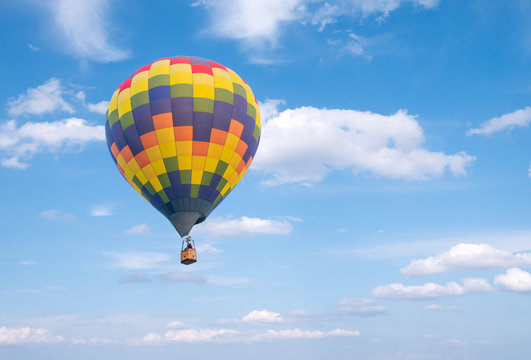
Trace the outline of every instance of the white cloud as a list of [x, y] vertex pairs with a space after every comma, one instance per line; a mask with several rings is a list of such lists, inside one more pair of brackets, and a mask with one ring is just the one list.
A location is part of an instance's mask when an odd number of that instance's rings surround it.
[[459, 307], [455, 306], [445, 306], [437, 304], [428, 304], [430, 305], [426, 305], [423, 307], [425, 310], [434, 311], [450, 311], [459, 310]]
[[215, 247], [209, 244], [204, 244], [202, 245], [198, 245], [196, 248], [198, 254], [203, 255], [213, 256], [218, 254], [223, 253], [223, 250]]
[[471, 244], [461, 243], [454, 246], [449, 250], [441, 253], [436, 256], [411, 261], [409, 265], [401, 269], [402, 274], [410, 276], [422, 276], [451, 271], [467, 269], [489, 269], [514, 266], [527, 265], [531, 265], [531, 253], [512, 253], [508, 251], [499, 250], [487, 244]]
[[26, 265], [26, 266], [30, 265], [34, 265], [38, 263], [37, 262], [32, 260], [22, 260], [18, 262], [17, 263], [17, 264], [22, 265]]
[[181, 321], [176, 320], [167, 324], [166, 327], [172, 329], [177, 328], [181, 328], [185, 326], [183, 322]]
[[129, 55], [129, 51], [121, 49], [112, 44], [109, 33], [111, 21], [109, 11], [109, 5], [110, 1], [104, 0], [54, 0], [49, 2], [49, 9], [52, 14], [52, 20], [56, 31], [59, 37], [62, 41], [64, 51], [82, 59], [86, 59], [102, 63], [125, 60]]
[[494, 283], [500, 286], [504, 290], [508, 291], [523, 292], [531, 292], [531, 273], [525, 271], [518, 268], [510, 268], [503, 274], [497, 275], [495, 278]]
[[104, 126], [98, 125], [93, 126], [83, 119], [77, 118], [68, 118], [68, 119], [51, 122], [28, 122], [17, 128], [16, 122], [12, 120], [0, 125], [0, 153], [2, 166], [24, 169], [28, 166], [27, 161], [32, 158], [35, 154], [47, 151], [52, 152], [64, 151], [76, 147], [81, 147], [87, 143], [95, 141], [102, 141], [105, 139], [104, 130]]
[[190, 272], [185, 272], [175, 271], [173, 272], [166, 273], [156, 276], [161, 280], [165, 282], [172, 283], [179, 283], [188, 282], [193, 283], [202, 284], [207, 282], [205, 278], [198, 274]]
[[38, 216], [45, 219], [52, 220], [68, 221], [72, 221], [76, 220], [76, 219], [75, 215], [67, 213], [61, 213], [60, 211], [53, 209], [48, 209], [50, 210], [45, 210], [41, 212]]
[[279, 340], [292, 339], [319, 339], [331, 337], [356, 337], [361, 335], [358, 331], [354, 331], [342, 329], [338, 329], [332, 330], [327, 332], [318, 330], [303, 330], [299, 328], [294, 329], [286, 330], [269, 330], [263, 333], [257, 334], [251, 337], [250, 340], [255, 342], [258, 341]]
[[0, 327], [0, 345], [30, 344], [33, 343], [42, 343], [53, 344], [63, 342], [64, 338], [60, 336], [53, 335], [48, 329], [42, 328], [32, 328], [28, 327], [16, 328], [9, 328], [5, 327]]
[[108, 105], [108, 101], [101, 101], [97, 103], [87, 103], [87, 107], [90, 112], [93, 112], [101, 114], [106, 114], [107, 109]]
[[94, 208], [93, 208], [90, 214], [91, 216], [96, 217], [106, 216], [110, 216], [112, 215], [112, 211], [107, 207], [103, 206], [99, 206]]
[[195, 329], [169, 330], [162, 336], [155, 333], [148, 333], [141, 341], [146, 344], [159, 344], [163, 342], [181, 342], [188, 343], [211, 342], [220, 342], [237, 334], [239, 332], [231, 329], [212, 329], [209, 328], [205, 329]]
[[384, 17], [388, 16], [390, 12], [394, 11], [404, 3], [411, 3], [415, 5], [424, 7], [428, 9], [438, 6], [439, 0], [371, 0], [348, 0], [347, 2], [351, 4], [352, 8], [355, 12], [361, 12], [364, 16], [370, 15], [376, 13], [382, 13], [383, 18]]
[[256, 218], [251, 218], [243, 215], [242, 217], [234, 219], [220, 218], [214, 218], [195, 227], [194, 229], [196, 233], [212, 237], [229, 237], [248, 236], [270, 234], [274, 234], [285, 235], [291, 233], [292, 229], [291, 223], [286, 220], [275, 220]]
[[108, 255], [114, 258], [114, 266], [117, 267], [132, 270], [143, 270], [160, 268], [160, 266], [172, 260], [172, 257], [169, 255], [164, 253], [150, 252], [128, 252], [126, 253], [109, 253]]
[[363, 316], [372, 316], [382, 314], [384, 314], [388, 311], [384, 305], [378, 303], [372, 299], [362, 298], [346, 298], [348, 299], [343, 299], [338, 302], [337, 306], [340, 312], [344, 314], [349, 314]]
[[29, 49], [33, 51], [38, 52], [40, 49], [36, 46], [33, 45], [29, 43], [28, 46]]
[[372, 290], [371, 295], [378, 298], [401, 299], [416, 299], [435, 298], [449, 296], [459, 296], [471, 293], [482, 293], [491, 291], [492, 289], [490, 285], [486, 279], [478, 278], [467, 278], [461, 280], [462, 284], [458, 284], [457, 282], [449, 282], [444, 285], [436, 284], [431, 282], [423, 285], [413, 286], [408, 286], [398, 283], [394, 283], [382, 286], [379, 286]]
[[[150, 233], [151, 232], [151, 228], [146, 224], [145, 223], [141, 224], [135, 225], [125, 231], [126, 234], [133, 235], [146, 235]], [[94, 215], [92, 216], [97, 216], [95, 215]]]
[[261, 144], [252, 168], [271, 176], [263, 182], [270, 185], [289, 183], [309, 183], [321, 181], [331, 170], [350, 169], [355, 172], [370, 172], [379, 176], [412, 180], [422, 180], [442, 176], [447, 169], [455, 176], [466, 175], [466, 168], [476, 158], [463, 152], [449, 155], [442, 152], [432, 152], [423, 148], [424, 134], [415, 117], [402, 110], [392, 115], [382, 115], [369, 112], [338, 109], [334, 110], [303, 107], [274, 112], [270, 103], [268, 111], [271, 117], [263, 119]]
[[17, 99], [8, 100], [8, 113], [12, 116], [17, 116], [27, 114], [36, 115], [40, 115], [58, 110], [64, 111], [70, 113], [74, 113], [73, 107], [64, 98], [65, 90], [59, 79], [55, 78], [51, 78], [43, 84], [38, 86], [35, 88], [29, 88], [25, 94], [19, 95]]
[[246, 315], [242, 317], [241, 321], [245, 323], [260, 324], [275, 323], [279, 323], [284, 322], [284, 318], [278, 313], [269, 311], [265, 310], [254, 310], [250, 312]]
[[501, 131], [507, 129], [512, 129], [516, 127], [521, 127], [528, 126], [531, 122], [531, 107], [525, 107], [524, 109], [520, 109], [515, 111], [511, 113], [505, 114], [499, 117], [492, 118], [482, 123], [479, 128], [471, 129], [467, 131], [467, 135], [472, 135], [476, 134], [483, 135], [489, 135], [492, 133]]

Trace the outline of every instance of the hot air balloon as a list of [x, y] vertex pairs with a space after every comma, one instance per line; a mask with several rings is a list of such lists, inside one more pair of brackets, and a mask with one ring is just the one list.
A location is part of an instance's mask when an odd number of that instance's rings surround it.
[[203, 58], [179, 56], [161, 59], [140, 68], [126, 79], [113, 94], [107, 109], [105, 127], [107, 144], [117, 168], [130, 185], [146, 200], [169, 220], [182, 238], [181, 263], [188, 264], [196, 261], [195, 244], [188, 234], [194, 225], [203, 222], [239, 182], [251, 164], [259, 143], [261, 130], [259, 108], [249, 85], [230, 69], [218, 63]]

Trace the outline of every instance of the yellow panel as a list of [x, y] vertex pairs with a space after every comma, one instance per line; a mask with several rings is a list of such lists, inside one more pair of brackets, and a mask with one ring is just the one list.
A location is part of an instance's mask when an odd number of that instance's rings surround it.
[[172, 157], [177, 155], [174, 141], [170, 143], [166, 143], [159, 145], [159, 147], [162, 157], [165, 158]]
[[223, 146], [218, 144], [210, 143], [209, 145], [207, 157], [212, 157], [218, 159], [219, 159], [223, 150]]
[[228, 182], [223, 188], [220, 193], [223, 198], [229, 189], [230, 185]]
[[240, 139], [236, 136], [234, 134], [228, 133], [227, 136], [225, 144], [225, 147], [227, 147], [233, 150], [235, 150], [238, 144]]
[[232, 176], [234, 172], [235, 174], [235, 169], [230, 166], [228, 166], [224, 174], [223, 173], [223, 178], [227, 180], [227, 181], [231, 181], [230, 180]]
[[233, 92], [233, 84], [231, 80], [221, 77], [217, 76], [215, 77], [214, 78], [214, 83], [216, 88], [220, 88], [225, 89], [231, 92]]
[[137, 162], [135, 158], [132, 158], [127, 165], [128, 165], [135, 174], [139, 171], [140, 171], [140, 167]]
[[223, 161], [227, 163], [229, 163], [232, 158], [232, 157], [235, 152], [234, 150], [227, 147], [224, 147], [223, 151], [220, 158]]
[[118, 97], [118, 113], [120, 117], [131, 110], [130, 93], [130, 88], [127, 88], [120, 92], [119, 96]]
[[219, 77], [224, 78], [231, 81], [232, 82], [230, 75], [229, 76], [228, 72], [223, 69], [219, 68], [212, 68], [213, 76], [215, 77]]
[[176, 72], [174, 73], [170, 73], [170, 85], [178, 84], [183, 83], [188, 84], [192, 84], [192, 74], [189, 72]]
[[191, 170], [192, 168], [192, 157], [191, 155], [189, 156], [178, 156], [178, 162], [179, 170]]
[[176, 141], [175, 143], [177, 151], [178, 156], [184, 155], [189, 156], [193, 155], [192, 154], [192, 141]]
[[152, 179], [152, 178], [156, 177], [155, 171], [154, 171], [152, 166], [150, 165], [146, 165], [142, 170], [145, 175], [148, 179]]
[[135, 173], [135, 174], [139, 180], [143, 185], [148, 182], [148, 180], [147, 178], [142, 171], [139, 171]]
[[206, 157], [204, 156], [192, 156], [192, 170], [203, 170], [205, 163]]
[[155, 178], [150, 179], [150, 182], [151, 184], [154, 188], [156, 192], [158, 192], [163, 189], [163, 188], [158, 178], [155, 177]]
[[194, 85], [198, 84], [214, 86], [214, 81], [213, 76], [208, 74], [202, 73], [194, 73], [192, 74], [193, 78], [193, 83]]
[[144, 71], [135, 75], [132, 80], [130, 89], [130, 95], [132, 96], [136, 94], [144, 91], [148, 91], [148, 76], [149, 72], [148, 71]]
[[232, 81], [235, 83], [240, 84], [242, 86], [244, 86], [244, 83], [238, 75], [233, 71], [229, 69], [227, 69], [228, 72], [230, 76]]
[[171, 128], [167, 128], [156, 130], [156, 134], [158, 141], [159, 144], [169, 143], [173, 143], [175, 141], [174, 136], [174, 127], [169, 127]]
[[125, 177], [130, 180], [132, 180], [132, 179], [134, 175], [133, 171], [131, 170], [129, 166], [126, 165], [123, 169], [124, 169]]
[[149, 77], [153, 77], [158, 75], [169, 74], [170, 70], [169, 69], [169, 60], [162, 60], [152, 64], [149, 71]]
[[135, 183], [131, 182], [131, 186], [140, 194], [141, 194], [141, 190], [140, 189]]
[[215, 89], [213, 86], [200, 84], [195, 84], [194, 82], [193, 89], [193, 96], [196, 97], [212, 99], [213, 101], [215, 94]]
[[230, 165], [235, 168], [238, 166], [241, 160], [241, 156], [237, 153], [234, 153], [234, 154], [229, 164]]
[[158, 144], [157, 146], [153, 146], [148, 149], [146, 149], [146, 153], [150, 162], [154, 162], [163, 158], [162, 157], [159, 148]]
[[196, 170], [192, 169], [191, 180], [191, 184], [193, 184], [200, 185], [201, 183], [203, 172], [202, 170]]
[[215, 158], [208, 156], [206, 159], [204, 170], [207, 171], [211, 172], [215, 172], [215, 170], [219, 161], [217, 156]]
[[178, 63], [180, 64], [174, 64], [170, 65], [170, 73], [183, 72], [187, 73], [191, 73], [192, 69], [190, 64], [182, 63]]
[[156, 161], [151, 164], [154, 170], [156, 175], [160, 175], [165, 173], [167, 172], [164, 163], [162, 159]]
[[109, 103], [108, 108], [109, 114], [116, 109], [117, 109], [117, 101], [119, 93], [119, 92], [118, 88], [113, 94]]

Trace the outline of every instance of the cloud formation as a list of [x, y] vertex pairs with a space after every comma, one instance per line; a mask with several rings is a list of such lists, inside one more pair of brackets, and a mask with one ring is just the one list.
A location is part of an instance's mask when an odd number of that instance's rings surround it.
[[424, 180], [441, 176], [448, 170], [455, 176], [466, 176], [466, 169], [476, 158], [463, 152], [452, 154], [428, 151], [422, 145], [425, 139], [423, 132], [415, 117], [403, 110], [391, 115], [382, 115], [369, 112], [339, 109], [334, 110], [303, 107], [274, 112], [272, 109], [280, 103], [265, 102], [270, 118], [263, 119], [261, 144], [252, 168], [269, 176], [263, 183], [273, 185], [292, 183], [314, 183], [322, 180], [332, 170], [350, 169], [355, 173], [368, 172], [378, 176], [411, 180]]
[[348, 299], [343, 299], [338, 302], [337, 307], [340, 313], [345, 314], [363, 316], [373, 316], [387, 313], [387, 310], [385, 306], [376, 302], [376, 301], [372, 299], [362, 298], [346, 298]]
[[495, 284], [499, 285], [502, 290], [518, 292], [531, 292], [531, 273], [528, 272], [515, 267], [507, 270], [506, 273], [502, 274], [496, 276], [494, 282]]
[[450, 296], [461, 296], [470, 293], [483, 293], [492, 291], [492, 288], [486, 279], [480, 278], [467, 278], [461, 280], [461, 284], [454, 282], [449, 282], [444, 285], [437, 284], [432, 282], [421, 285], [406, 286], [399, 283], [394, 283], [382, 286], [379, 286], [372, 290], [371, 295], [378, 298], [399, 299], [403, 299], [407, 300], [414, 299], [436, 298]]
[[489, 135], [495, 132], [504, 131], [502, 130], [508, 129], [510, 130], [516, 127], [523, 127], [528, 126], [531, 122], [531, 107], [525, 107], [524, 109], [520, 109], [515, 111], [511, 113], [505, 114], [499, 117], [495, 117], [488, 120], [479, 125], [480, 127], [468, 130], [466, 135], [472, 135], [476, 134], [481, 135]]
[[28, 327], [16, 328], [9, 328], [5, 327], [0, 327], [0, 345], [32, 344], [36, 343], [53, 344], [59, 343], [64, 341], [64, 337], [60, 336], [53, 335], [50, 330], [43, 328], [32, 328]]
[[199, 225], [194, 228], [195, 233], [216, 238], [221, 238], [247, 236], [273, 234], [284, 235], [291, 233], [292, 226], [289, 220], [276, 220], [256, 218], [252, 218], [245, 216], [236, 219], [218, 218], [213, 218], [206, 222]]
[[146, 235], [150, 233], [151, 232], [151, 228], [145, 223], [140, 224], [136, 225], [135, 225], [125, 231], [126, 234], [133, 235]]
[[241, 321], [245, 323], [259, 324], [274, 323], [280, 323], [284, 321], [284, 318], [278, 313], [269, 311], [265, 310], [254, 310], [250, 312], [246, 315], [242, 317]]
[[531, 253], [512, 253], [508, 251], [499, 250], [487, 244], [473, 244], [461, 243], [454, 246], [450, 249], [435, 256], [411, 261], [410, 264], [400, 270], [402, 274], [410, 276], [422, 276], [451, 271], [455, 271], [467, 269], [490, 269], [504, 267], [527, 265], [531, 265]]
[[120, 48], [112, 43], [110, 32], [110, 5], [111, 1], [105, 0], [51, 0], [47, 5], [51, 13], [51, 19], [56, 33], [61, 41], [63, 50], [67, 53], [84, 60], [90, 60], [103, 63], [119, 61], [123, 60], [129, 57], [129, 51]]

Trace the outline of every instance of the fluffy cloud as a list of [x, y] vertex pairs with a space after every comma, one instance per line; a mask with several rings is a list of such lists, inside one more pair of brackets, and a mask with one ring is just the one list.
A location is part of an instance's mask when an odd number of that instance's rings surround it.
[[265, 310], [255, 310], [250, 312], [246, 315], [242, 317], [241, 321], [245, 323], [261, 324], [270, 323], [280, 323], [284, 321], [284, 318], [278, 313], [272, 312]]
[[155, 333], [148, 333], [141, 341], [146, 344], [159, 344], [165, 342], [183, 342], [187, 343], [210, 342], [219, 342], [238, 334], [238, 331], [230, 329], [212, 329], [209, 328], [205, 329], [195, 329], [169, 330], [162, 336]]
[[454, 246], [449, 250], [441, 253], [436, 256], [414, 260], [408, 265], [400, 270], [402, 274], [410, 276], [421, 276], [434, 274], [449, 271], [468, 269], [490, 269], [494, 268], [527, 265], [531, 264], [531, 253], [512, 253], [508, 251], [498, 250], [487, 244], [471, 244], [461, 243]]
[[361, 335], [358, 331], [354, 331], [342, 329], [337, 329], [325, 332], [326, 331], [312, 330], [304, 330], [297, 328], [294, 329], [286, 330], [269, 330], [263, 333], [257, 334], [251, 337], [250, 340], [255, 342], [258, 341], [284, 340], [287, 339], [319, 339], [331, 337], [356, 337]]
[[107, 207], [103, 206], [99, 206], [94, 208], [93, 208], [90, 214], [92, 216], [96, 217], [107, 216], [111, 216], [112, 214], [111, 210]]
[[64, 111], [70, 113], [74, 113], [73, 107], [64, 98], [65, 90], [59, 79], [55, 78], [51, 78], [43, 84], [34, 88], [29, 88], [25, 94], [19, 95], [17, 99], [8, 100], [8, 113], [12, 116], [18, 116], [26, 114], [36, 115], [40, 115], [58, 110]]
[[392, 115], [384, 115], [353, 110], [333, 110], [304, 107], [277, 112], [272, 111], [274, 104], [266, 103], [270, 118], [263, 121], [261, 144], [252, 168], [271, 176], [264, 183], [271, 185], [290, 183], [310, 183], [320, 181], [332, 170], [349, 169], [355, 172], [369, 172], [379, 176], [412, 180], [422, 180], [442, 176], [447, 169], [455, 176], [466, 175], [466, 168], [475, 158], [463, 152], [448, 155], [442, 152], [432, 152], [423, 148], [424, 134], [415, 117], [402, 110]]
[[108, 25], [112, 23], [109, 18], [109, 0], [53, 0], [47, 3], [52, 15], [53, 26], [58, 36], [62, 42], [64, 51], [73, 55], [81, 59], [86, 59], [102, 63], [125, 60], [129, 55], [129, 51], [121, 49], [113, 44], [110, 39]]
[[497, 275], [494, 280], [495, 284], [499, 285], [502, 289], [507, 291], [524, 292], [531, 292], [531, 275], [529, 272], [522, 270], [518, 268], [510, 268], [503, 274]]
[[251, 218], [244, 216], [236, 219], [217, 218], [209, 219], [210, 220], [195, 227], [194, 231], [199, 234], [214, 237], [229, 237], [248, 236], [264, 234], [275, 234], [284, 235], [289, 234], [292, 230], [291, 223], [287, 220], [275, 220], [256, 218]]
[[398, 283], [394, 283], [378, 287], [372, 290], [372, 296], [379, 298], [400, 299], [416, 299], [435, 298], [449, 296], [459, 296], [471, 293], [482, 293], [491, 291], [492, 289], [490, 285], [486, 279], [478, 278], [467, 278], [461, 280], [462, 284], [458, 284], [457, 282], [449, 282], [444, 285], [436, 284], [432, 282], [417, 286], [408, 286]]
[[426, 305], [423, 307], [425, 310], [434, 311], [452, 311], [457, 310], [460, 308], [456, 306], [446, 306], [435, 304], [428, 304], [430, 305]]
[[135, 225], [125, 231], [126, 234], [133, 235], [146, 235], [150, 233], [151, 232], [151, 228], [146, 224], [145, 223], [141, 224]]
[[384, 17], [389, 15], [389, 13], [399, 8], [402, 4], [407, 3], [411, 3], [417, 6], [421, 6], [428, 9], [433, 8], [437, 6], [440, 0], [380, 0], [376, 1], [372, 0], [347, 0], [347, 3], [351, 4], [353, 10], [357, 12], [361, 12], [365, 16], [373, 14], [382, 14]]
[[6, 345], [40, 343], [44, 343], [51, 344], [63, 342], [64, 338], [60, 336], [53, 335], [48, 329], [42, 328], [29, 328], [31, 327], [14, 328], [0, 327], [0, 345]]
[[120, 268], [132, 270], [140, 270], [157, 269], [168, 262], [172, 261], [172, 257], [169, 255], [164, 253], [150, 252], [128, 252], [126, 253], [109, 253], [108, 256], [114, 258], [113, 266]]
[[18, 127], [15, 121], [12, 120], [0, 125], [0, 153], [2, 166], [24, 169], [28, 166], [27, 160], [31, 159], [36, 154], [44, 151], [55, 152], [63, 151], [76, 147], [80, 147], [90, 142], [99, 141], [103, 141], [105, 137], [104, 132], [104, 127], [100, 125], [93, 126], [85, 120], [78, 118], [68, 118], [68, 119], [51, 122], [28, 122]]
[[87, 107], [90, 112], [93, 112], [101, 114], [106, 114], [107, 109], [108, 105], [108, 101], [101, 101], [97, 103], [87, 103]]
[[55, 209], [48, 209], [50, 210], [45, 210], [41, 212], [38, 216], [41, 218], [51, 220], [68, 221], [72, 221], [76, 220], [76, 219], [75, 215], [67, 213], [63, 213]]
[[519, 127], [528, 126], [531, 122], [531, 107], [525, 107], [524, 109], [520, 109], [515, 111], [511, 113], [505, 114], [499, 117], [495, 117], [488, 120], [481, 124], [479, 128], [471, 129], [467, 131], [467, 135], [472, 135], [476, 134], [483, 135], [489, 135], [492, 133], [501, 131], [507, 129], [512, 129], [515, 127]]
[[387, 310], [385, 306], [378, 303], [372, 299], [360, 298], [350, 298], [346, 299], [343, 299], [338, 302], [337, 306], [340, 312], [344, 314], [349, 314], [363, 316], [372, 316], [381, 314], [385, 314]]

